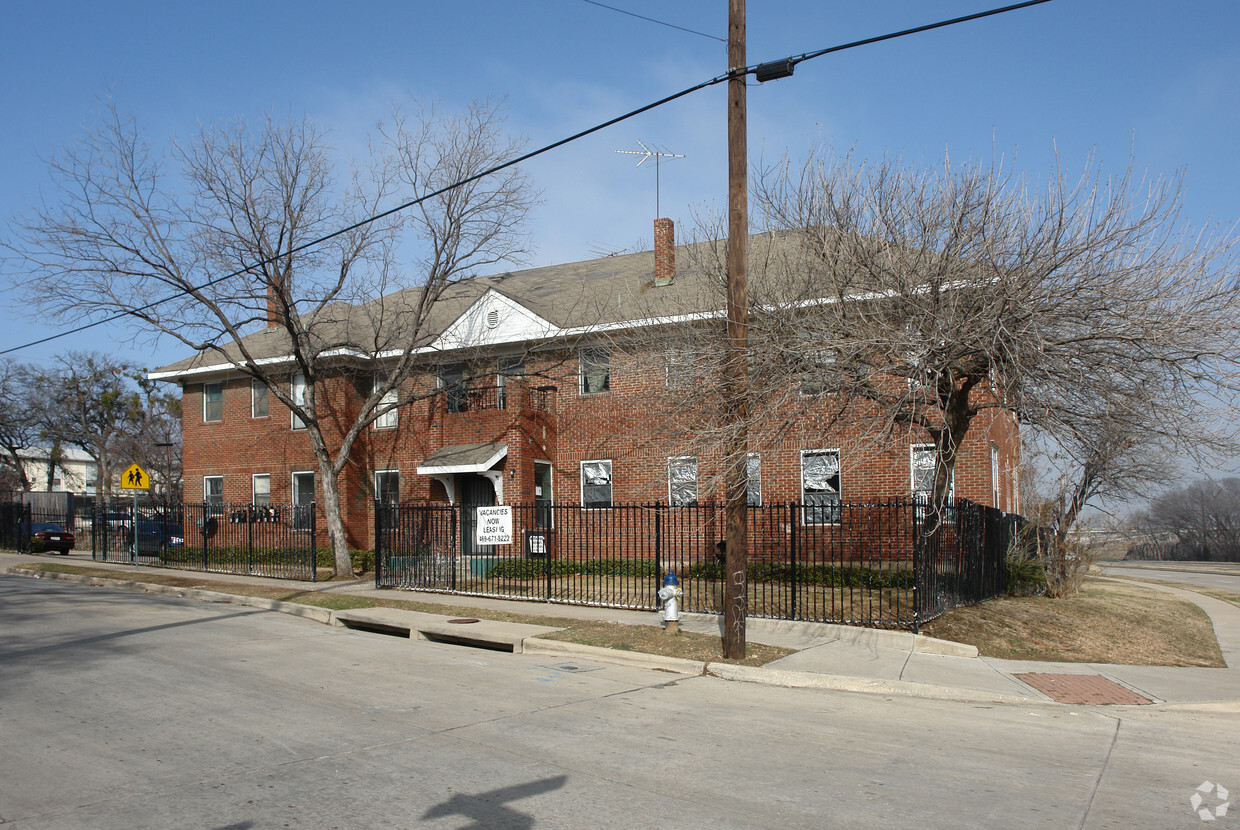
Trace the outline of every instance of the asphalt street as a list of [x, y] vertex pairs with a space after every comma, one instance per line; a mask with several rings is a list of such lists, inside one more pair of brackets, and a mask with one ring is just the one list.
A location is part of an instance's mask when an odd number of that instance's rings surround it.
[[[527, 654], [509, 654], [354, 632], [258, 609], [0, 575], [0, 823], [17, 828], [124, 828], [409, 827], [451, 828], [1200, 827], [1190, 799], [1206, 781], [1240, 792], [1240, 715], [1206, 705], [1182, 707], [1091, 707], [983, 704], [765, 686]], [[1214, 810], [1217, 789], [1197, 802]], [[1239, 821], [1240, 809], [1210, 826]]]
[[1240, 563], [1226, 563], [1130, 562], [1125, 561], [1099, 563], [1100, 570], [1107, 576], [1150, 580], [1208, 588], [1240, 594]]

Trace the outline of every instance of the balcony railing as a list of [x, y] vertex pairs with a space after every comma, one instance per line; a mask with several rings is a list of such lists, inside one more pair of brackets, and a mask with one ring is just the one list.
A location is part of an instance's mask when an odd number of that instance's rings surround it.
[[461, 413], [474, 411], [503, 410], [513, 408], [552, 413], [556, 386], [530, 386], [523, 383], [509, 382], [504, 384], [490, 385], [469, 385], [444, 390], [445, 406], [448, 413]]

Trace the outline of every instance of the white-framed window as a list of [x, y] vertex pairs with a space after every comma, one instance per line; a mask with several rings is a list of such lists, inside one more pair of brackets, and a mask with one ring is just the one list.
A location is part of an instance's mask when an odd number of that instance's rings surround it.
[[86, 462], [84, 466], [84, 492], [88, 494], [96, 494], [98, 482], [98, 464], [95, 462]]
[[204, 383], [203, 388], [203, 422], [217, 422], [223, 419], [223, 383], [217, 382], [215, 383]]
[[[304, 406], [306, 401], [306, 381], [304, 375], [300, 372], [293, 375], [290, 382], [290, 393], [293, 403], [299, 406]], [[291, 429], [296, 430], [306, 429], [305, 424], [295, 413], [291, 413]]]
[[836, 353], [828, 349], [810, 349], [801, 359], [799, 392], [804, 396], [816, 396], [828, 393], [839, 386], [834, 375], [838, 372]]
[[497, 361], [496, 382], [496, 408], [506, 410], [508, 401], [508, 387], [510, 379], [523, 377], [526, 372], [524, 359], [522, 355], [501, 356]]
[[[388, 429], [395, 428], [398, 424], [398, 411], [395, 405], [398, 399], [397, 390], [393, 389], [383, 395], [376, 408], [380, 410], [388, 406], [393, 407], [377, 417], [373, 423], [374, 429]], [[380, 378], [375, 377], [373, 391], [377, 391], [382, 382]]]
[[841, 474], [840, 449], [809, 449], [801, 452], [801, 483], [804, 523], [809, 524], [831, 524], [840, 522], [841, 504]]
[[665, 384], [668, 389], [683, 389], [692, 388], [696, 382], [696, 363], [694, 350], [685, 348], [669, 348], [665, 355]]
[[668, 482], [669, 504], [673, 506], [689, 506], [697, 504], [698, 498], [698, 462], [695, 456], [683, 456], [668, 458]]
[[252, 477], [252, 504], [256, 506], [263, 507], [269, 506], [271, 502], [271, 479], [270, 474], [254, 474]]
[[224, 492], [223, 487], [224, 481], [223, 476], [203, 476], [203, 500], [206, 504], [210, 515], [221, 515], [223, 511], [223, 504]]
[[603, 393], [610, 391], [610, 353], [604, 348], [588, 348], [582, 350], [580, 354], [580, 391], [582, 395]]
[[381, 528], [388, 529], [396, 527], [398, 523], [398, 512], [395, 508], [399, 506], [400, 500], [400, 475], [398, 470], [377, 470], [374, 474], [374, 491], [378, 523]]
[[265, 418], [269, 416], [269, 391], [267, 386], [263, 383], [257, 380], [251, 380], [251, 386], [252, 408], [252, 418]]
[[990, 448], [991, 464], [992, 494], [992, 506], [1001, 510], [1000, 501], [1000, 452], [997, 445], [992, 444]]
[[581, 503], [583, 508], [603, 508], [612, 506], [612, 461], [608, 459], [581, 461]]
[[458, 413], [467, 411], [469, 407], [468, 387], [470, 378], [468, 367], [464, 364], [458, 363], [440, 367], [436, 375], [437, 387], [445, 391], [446, 408], [449, 413]]
[[748, 506], [754, 507], [762, 505], [761, 456], [757, 453], [748, 453], [746, 461], [746, 501]]
[[398, 470], [379, 470], [374, 472], [375, 499], [385, 505], [394, 506], [398, 505], [400, 501], [400, 474]]
[[[935, 469], [936, 451], [933, 442], [910, 445], [910, 487], [912, 495], [917, 500], [929, 502], [933, 494]], [[949, 484], [948, 503], [954, 501], [954, 473]]]
[[293, 513], [293, 529], [306, 530], [311, 529], [315, 497], [315, 475], [313, 471], [296, 471], [291, 474]]

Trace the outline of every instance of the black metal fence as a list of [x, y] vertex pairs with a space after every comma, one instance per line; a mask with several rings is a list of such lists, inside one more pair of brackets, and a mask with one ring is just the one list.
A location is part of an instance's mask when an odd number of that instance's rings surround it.
[[[512, 505], [510, 544], [480, 545], [473, 508], [435, 505], [376, 505], [376, 586], [650, 610], [658, 608], [657, 592], [667, 570], [676, 573], [683, 591], [681, 609], [691, 612], [722, 613], [724, 508], [713, 504], [673, 507], [656, 503], [586, 510], [576, 506]], [[1005, 561], [1022, 519], [965, 501], [958, 502], [936, 522], [928, 506], [911, 501], [892, 501], [881, 504], [842, 504], [828, 517], [801, 504], [749, 507], [748, 603], [750, 615], [771, 618], [917, 628], [946, 609], [1003, 594], [1006, 586]]]
[[222, 573], [254, 575], [310, 581], [315, 580], [315, 505], [188, 504], [146, 508], [118, 507], [93, 514], [90, 532], [92, 559]]
[[[0, 548], [14, 550], [23, 553], [38, 553], [50, 550], [64, 550], [59, 545], [65, 538], [72, 538], [74, 527], [72, 503], [68, 502], [68, 506], [54, 506], [53, 502], [24, 500], [0, 501]], [[66, 532], [40, 536], [37, 532], [50, 528]]]

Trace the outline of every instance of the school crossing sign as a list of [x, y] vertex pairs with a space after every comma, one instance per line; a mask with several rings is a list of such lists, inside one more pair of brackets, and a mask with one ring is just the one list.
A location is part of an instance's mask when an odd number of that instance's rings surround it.
[[129, 466], [124, 472], [121, 477], [121, 488], [128, 490], [140, 490], [149, 491], [150, 487], [150, 476], [136, 463]]

